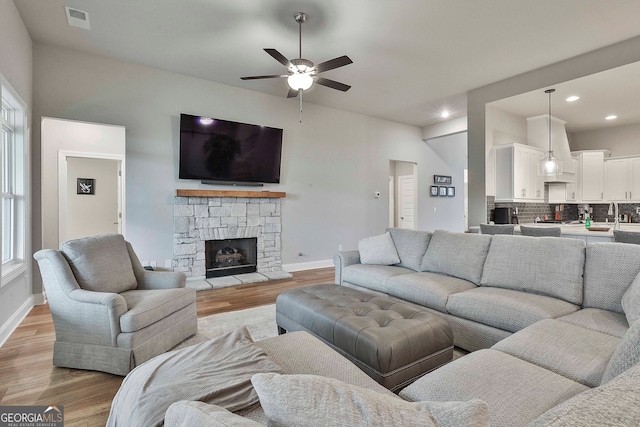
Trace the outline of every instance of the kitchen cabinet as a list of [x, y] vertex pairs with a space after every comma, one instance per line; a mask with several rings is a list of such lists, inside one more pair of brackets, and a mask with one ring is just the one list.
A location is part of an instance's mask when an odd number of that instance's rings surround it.
[[[548, 203], [559, 203], [576, 202], [578, 195], [578, 188], [577, 173], [576, 180], [572, 182], [568, 182], [548, 183]], [[579, 168], [579, 158], [571, 158], [572, 165], [572, 169], [577, 172]]]
[[495, 201], [539, 202], [544, 200], [544, 183], [542, 177], [538, 175], [538, 162], [546, 155], [543, 151], [535, 147], [513, 143], [515, 144], [502, 145], [494, 147], [495, 155]]
[[615, 158], [605, 160], [605, 192], [606, 200], [619, 202], [640, 200], [640, 157], [633, 157], [629, 158]]
[[578, 199], [585, 202], [604, 201], [604, 161], [605, 151], [595, 150], [593, 151], [584, 151], [579, 153]]

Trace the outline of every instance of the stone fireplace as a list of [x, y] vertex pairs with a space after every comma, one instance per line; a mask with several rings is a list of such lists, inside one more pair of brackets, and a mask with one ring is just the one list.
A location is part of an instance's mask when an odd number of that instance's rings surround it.
[[[249, 191], [192, 190], [178, 190], [174, 202], [174, 233], [173, 270], [182, 272], [187, 275], [189, 281], [204, 280], [215, 287], [285, 278], [292, 276], [282, 271], [281, 254], [281, 199], [286, 193]], [[216, 286], [216, 281], [224, 284]], [[251, 250], [247, 244], [254, 245]]]

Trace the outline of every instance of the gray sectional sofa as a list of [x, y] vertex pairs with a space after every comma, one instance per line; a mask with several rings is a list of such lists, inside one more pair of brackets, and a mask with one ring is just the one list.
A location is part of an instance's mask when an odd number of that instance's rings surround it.
[[[565, 238], [453, 233], [439, 230], [433, 233], [388, 228], [400, 261], [390, 266], [361, 263], [359, 251], [339, 252], [335, 257], [336, 283], [380, 293], [419, 305], [446, 318], [454, 330], [454, 344], [472, 353], [426, 375], [399, 393], [401, 398], [411, 401], [444, 401], [480, 398], [488, 404], [492, 426], [526, 425], [547, 411], [551, 413], [532, 425], [583, 425], [587, 421], [576, 422], [574, 405], [593, 408], [616, 407], [616, 399], [636, 406], [633, 410], [608, 420], [611, 425], [640, 425], [640, 385], [636, 382], [640, 367], [635, 366], [640, 359], [640, 322], [629, 323], [637, 318], [639, 299], [624, 295], [631, 287], [640, 288], [640, 245], [613, 243], [597, 243], [586, 245], [583, 241]], [[601, 417], [588, 425], [600, 425], [605, 420]], [[634, 368], [615, 379], [624, 370], [621, 366]], [[567, 401], [558, 411], [554, 416], [555, 406]]]

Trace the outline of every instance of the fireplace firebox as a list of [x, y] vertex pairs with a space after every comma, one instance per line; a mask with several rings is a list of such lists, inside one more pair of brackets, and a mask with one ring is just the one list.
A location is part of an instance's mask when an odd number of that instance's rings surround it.
[[206, 278], [210, 278], [257, 272], [257, 238], [245, 238], [218, 240], [209, 240], [205, 241], [205, 258]]

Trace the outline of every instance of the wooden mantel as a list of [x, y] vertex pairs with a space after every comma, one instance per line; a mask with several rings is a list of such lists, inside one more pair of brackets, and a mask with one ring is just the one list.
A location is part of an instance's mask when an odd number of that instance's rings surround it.
[[180, 189], [176, 189], [176, 196], [187, 197], [230, 197], [253, 198], [286, 198], [286, 192], [256, 191], [239, 191], [217, 190]]

